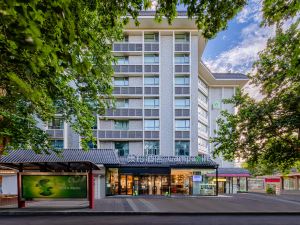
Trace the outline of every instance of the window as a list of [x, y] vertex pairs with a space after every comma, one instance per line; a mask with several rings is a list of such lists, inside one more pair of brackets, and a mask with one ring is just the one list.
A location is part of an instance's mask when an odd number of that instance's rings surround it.
[[114, 123], [114, 129], [119, 130], [128, 130], [129, 128], [129, 121], [121, 120], [115, 120]]
[[175, 108], [180, 108], [178, 109], [185, 108], [189, 108], [190, 106], [190, 99], [188, 98], [179, 98], [175, 99]]
[[97, 117], [95, 117], [94, 124], [91, 128], [93, 129], [97, 129]]
[[56, 140], [51, 140], [51, 144], [53, 147], [54, 148], [59, 149], [63, 149], [64, 147], [64, 141], [63, 140], [59, 140], [55, 139]]
[[189, 33], [184, 33], [180, 34], [175, 34], [175, 42], [179, 42], [180, 43], [185, 42], [189, 42]]
[[97, 143], [95, 143], [91, 141], [89, 141], [88, 144], [89, 149], [97, 149]]
[[129, 100], [127, 99], [117, 99], [115, 103], [116, 104], [116, 108], [128, 108], [129, 106]]
[[175, 120], [175, 129], [178, 130], [189, 130], [190, 126], [190, 120]]
[[149, 77], [145, 77], [144, 80], [144, 85], [147, 86], [158, 86], [159, 84], [159, 77], [157, 76], [147, 76]]
[[144, 107], [147, 108], [159, 108], [159, 99], [157, 98], [147, 98], [145, 99], [144, 100]]
[[144, 42], [158, 42], [158, 33], [147, 33], [149, 34], [144, 34]]
[[118, 155], [121, 156], [127, 156], [129, 153], [129, 142], [115, 142], [115, 148], [118, 152]]
[[199, 86], [203, 87], [205, 90], [208, 90], [208, 86], [203, 80], [199, 79], [198, 82]]
[[201, 92], [199, 92], [198, 100], [199, 100], [204, 103], [207, 104], [208, 100], [207, 96], [206, 96]]
[[120, 65], [127, 65], [129, 61], [128, 60], [128, 56], [115, 56], [116, 60], [117, 60], [117, 64]]
[[207, 125], [204, 124], [200, 122], [198, 123], [198, 127], [199, 125], [198, 130], [201, 132], [207, 133], [208, 132], [208, 128]]
[[160, 127], [159, 122], [159, 120], [144, 120], [144, 126], [145, 128], [143, 129], [148, 130], [159, 130], [159, 125]]
[[175, 54], [175, 64], [189, 64], [189, 55], [187, 54]]
[[188, 141], [175, 141], [175, 155], [178, 156], [189, 156], [189, 154], [190, 142]]
[[127, 86], [129, 85], [128, 78], [129, 77], [115, 77], [114, 80], [114, 86]]
[[202, 107], [198, 107], [198, 115], [201, 117], [208, 118], [208, 112], [204, 109]]
[[158, 64], [159, 62], [159, 55], [157, 54], [147, 54], [149, 55], [145, 55], [144, 58], [144, 64]]
[[64, 129], [64, 122], [62, 118], [57, 117], [55, 118], [54, 118], [48, 122], [48, 129]]
[[198, 144], [203, 147], [208, 148], [208, 143], [209, 145], [208, 140], [204, 139], [200, 137], [198, 139]]
[[144, 143], [144, 147], [145, 155], [159, 155], [159, 141], [145, 141]]
[[122, 41], [124, 42], [128, 42], [129, 40], [129, 36], [125, 34], [124, 33]]
[[175, 79], [175, 84], [176, 86], [189, 85], [189, 76], [187, 75], [183, 75], [185, 76], [176, 76]]

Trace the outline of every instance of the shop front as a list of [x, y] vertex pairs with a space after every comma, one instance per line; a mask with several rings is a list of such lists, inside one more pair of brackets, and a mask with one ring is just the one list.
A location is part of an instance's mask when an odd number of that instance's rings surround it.
[[155, 161], [149, 162], [146, 157], [143, 157], [142, 162], [136, 161], [134, 162], [123, 159], [119, 167], [109, 168], [106, 169], [106, 196], [117, 195], [163, 195], [167, 196], [172, 195], [217, 195], [217, 184], [212, 180], [215, 179], [207, 174], [213, 174], [217, 175], [217, 165], [211, 161], [208, 162], [203, 160], [196, 161], [196, 157], [185, 157], [185, 160], [181, 157], [176, 157], [176, 161], [174, 161], [174, 157], [169, 157]]

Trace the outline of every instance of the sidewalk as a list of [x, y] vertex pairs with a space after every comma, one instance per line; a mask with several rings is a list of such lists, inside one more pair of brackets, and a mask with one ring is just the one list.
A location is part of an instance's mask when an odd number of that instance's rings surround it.
[[238, 194], [231, 196], [205, 197], [189, 198], [176, 198], [164, 197], [160, 198], [126, 197], [109, 197], [95, 201], [95, 209], [88, 209], [88, 201], [48, 201], [27, 203], [27, 208], [21, 209], [0, 209], [0, 215], [25, 215], [26, 213], [40, 215], [44, 213], [57, 214], [72, 214], [76, 215], [93, 214], [121, 214], [125, 215], [132, 214], [211, 214], [216, 214], [261, 213], [300, 213], [300, 202], [283, 199], [278, 197], [259, 194], [252, 194]]

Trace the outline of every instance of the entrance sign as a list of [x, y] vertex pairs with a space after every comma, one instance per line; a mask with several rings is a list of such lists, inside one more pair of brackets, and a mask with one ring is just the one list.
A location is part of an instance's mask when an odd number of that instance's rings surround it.
[[86, 199], [88, 196], [87, 174], [65, 175], [64, 174], [58, 175], [53, 175], [51, 173], [47, 174], [29, 174], [31, 175], [23, 174], [21, 176], [21, 198], [26, 200], [27, 199], [71, 199], [75, 198], [76, 199]]
[[179, 164], [199, 163], [208, 161], [211, 159], [210, 158], [204, 155], [198, 156], [169, 156], [153, 155], [149, 155], [143, 156], [135, 155], [131, 154], [126, 157], [120, 157], [120, 160], [126, 163], [149, 163], [162, 164], [166, 163]]

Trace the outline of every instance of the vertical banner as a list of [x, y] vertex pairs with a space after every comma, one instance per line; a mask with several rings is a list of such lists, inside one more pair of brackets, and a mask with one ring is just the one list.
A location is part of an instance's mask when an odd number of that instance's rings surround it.
[[40, 198], [47, 199], [65, 199], [63, 198], [70, 199], [74, 198], [81, 199], [85, 199], [88, 197], [88, 193], [87, 174], [81, 175], [50, 175], [52, 174], [46, 175], [30, 175], [22, 174], [21, 179], [21, 184], [22, 196], [21, 194], [22, 199], [36, 199]]

